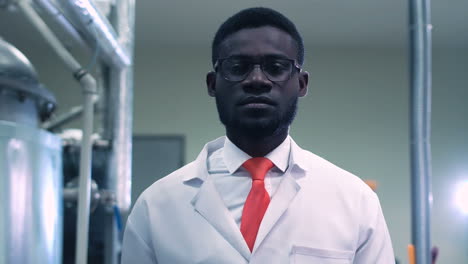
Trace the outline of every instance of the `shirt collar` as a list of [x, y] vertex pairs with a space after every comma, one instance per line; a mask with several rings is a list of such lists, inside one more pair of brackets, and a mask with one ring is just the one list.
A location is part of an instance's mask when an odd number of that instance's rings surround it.
[[[192, 168], [186, 171], [192, 171], [192, 173], [188, 173], [183, 176], [183, 181], [190, 181], [195, 179], [199, 179], [203, 182], [206, 178], [208, 174], [207, 164], [207, 160], [210, 154], [224, 146], [228, 140], [226, 136], [223, 136], [206, 144], [202, 150], [199, 154], [195, 161], [188, 164], [186, 166]], [[300, 148], [292, 138], [289, 135], [286, 140], [289, 141], [290, 148], [289, 165], [286, 169], [292, 169], [296, 167], [306, 171], [311, 170], [315, 167], [323, 163], [325, 161], [321, 158], [311, 153]], [[240, 167], [243, 162], [242, 162], [236, 167], [235, 171]], [[249, 158], [251, 157], [244, 153]], [[231, 144], [235, 145], [231, 141]], [[233, 166], [229, 165], [225, 164], [228, 166]], [[224, 150], [223, 153], [224, 156]]]
[[[240, 149], [226, 137], [225, 140], [223, 150], [223, 159], [225, 164], [227, 168], [231, 174], [238, 170], [242, 165], [246, 161], [252, 157]], [[277, 168], [283, 172], [285, 172], [288, 167], [291, 147], [291, 140], [289, 134], [284, 141], [280, 145], [265, 156], [267, 158], [271, 160]]]

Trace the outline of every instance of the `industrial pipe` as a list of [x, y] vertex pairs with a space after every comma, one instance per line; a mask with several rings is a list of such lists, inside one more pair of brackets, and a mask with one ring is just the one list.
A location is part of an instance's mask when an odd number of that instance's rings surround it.
[[[97, 43], [103, 57], [109, 66], [121, 68], [128, 67], [131, 63], [131, 57], [125, 47], [120, 44], [117, 38], [117, 34], [107, 19], [94, 5], [90, 0], [60, 0], [61, 4], [67, 7], [70, 12], [77, 18], [88, 37]], [[117, 1], [116, 5], [121, 1]]]
[[[73, 107], [68, 111], [69, 112], [64, 113], [57, 117], [49, 121], [44, 122], [41, 126], [42, 128], [46, 130], [53, 131], [72, 121], [81, 116], [85, 108], [81, 105]], [[98, 100], [97, 96], [93, 98], [93, 103], [96, 104]]]
[[[80, 189], [78, 184], [79, 178], [76, 178], [76, 182], [75, 179], [71, 182], [72, 184], [67, 183], [65, 188], [63, 190], [63, 198], [64, 202], [67, 206], [71, 206], [72, 205], [76, 207], [79, 197], [79, 191]], [[97, 207], [98, 207], [101, 202], [101, 198], [105, 198], [103, 194], [101, 197], [101, 192], [99, 191], [99, 187], [96, 182], [93, 179], [91, 182], [90, 209], [91, 214]]]
[[[105, 121], [103, 129], [103, 138], [109, 141], [111, 145], [107, 167], [108, 190], [115, 194], [115, 203], [114, 211], [119, 211], [125, 220], [131, 206], [132, 161], [133, 97], [133, 64], [123, 70], [116, 67], [108, 67], [104, 69], [105, 77], [108, 81], [108, 85], [105, 91], [107, 95], [104, 108], [106, 109], [104, 117]], [[135, 5], [135, 0], [122, 0], [116, 2], [111, 13], [111, 21], [119, 37], [118, 41], [128, 52], [129, 57], [133, 59], [134, 35]], [[118, 262], [119, 257], [121, 250], [120, 242], [122, 237], [119, 228], [119, 217], [108, 217], [109, 223], [105, 231], [106, 236], [104, 264], [112, 264]]]
[[38, 30], [53, 49], [66, 65], [73, 73], [77, 72], [81, 69], [81, 65], [74, 58], [63, 45], [53, 32], [52, 32], [46, 24], [30, 4], [29, 0], [19, 0], [18, 5], [19, 9], [24, 13], [34, 27]]
[[431, 189], [431, 165], [430, 142], [431, 90], [431, 34], [432, 26], [430, 23], [430, 0], [409, 0], [409, 7], [410, 51], [410, 58], [411, 112], [410, 116], [411, 122], [411, 193], [412, 215], [412, 242], [415, 248], [416, 264], [431, 264], [431, 236], [430, 223]]
[[[124, 69], [110, 68], [109, 75], [110, 88], [108, 92], [107, 110], [107, 118], [105, 134], [105, 138], [109, 139], [112, 143], [109, 166], [109, 189], [115, 191], [117, 205], [124, 215], [128, 212], [131, 206], [131, 178], [132, 164], [131, 159], [132, 155], [133, 105], [133, 66]], [[113, 9], [114, 26], [119, 35], [119, 43], [126, 48], [131, 58], [133, 58], [134, 32], [135, 8], [135, 0], [123, 0], [117, 2]]]
[[84, 47], [89, 47], [84, 41], [78, 32], [70, 22], [54, 4], [49, 0], [33, 0], [36, 5], [46, 14], [58, 25], [63, 29], [74, 42]]
[[77, 237], [75, 264], [83, 264], [87, 263], [88, 249], [89, 220], [90, 212], [91, 173], [92, 165], [92, 147], [93, 143], [91, 137], [93, 131], [94, 113], [94, 98], [97, 92], [97, 87], [95, 79], [88, 73], [84, 72], [82, 76], [76, 76], [82, 86], [84, 95], [83, 126], [83, 132], [81, 149], [80, 154], [80, 171], [78, 208]]
[[19, 7], [30, 21], [43, 36], [57, 54], [72, 72], [83, 88], [84, 99], [83, 114], [83, 132], [80, 156], [80, 171], [78, 209], [76, 256], [76, 264], [85, 264], [87, 260], [88, 237], [89, 227], [90, 196], [91, 180], [92, 142], [91, 137], [93, 129], [94, 113], [94, 98], [97, 92], [97, 87], [95, 79], [87, 72], [82, 69], [80, 64], [75, 59], [67, 50], [26, 0], [22, 0], [17, 3]]

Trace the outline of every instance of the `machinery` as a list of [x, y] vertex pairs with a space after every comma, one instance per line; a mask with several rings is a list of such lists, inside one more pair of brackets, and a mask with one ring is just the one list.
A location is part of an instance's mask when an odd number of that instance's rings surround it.
[[[115, 264], [119, 262], [120, 244], [122, 237], [122, 218], [128, 213], [131, 203], [131, 174], [133, 77], [132, 73], [134, 18], [134, 0], [112, 1], [99, 1], [99, 6], [88, 0], [1, 0], [0, 12], [7, 12], [13, 9], [17, 10], [36, 28], [82, 88], [83, 104], [72, 108], [60, 116], [53, 115], [56, 104], [54, 96], [41, 84], [34, 68], [25, 56], [10, 44], [0, 39], [0, 260], [0, 264], [19, 263], [25, 264], [40, 263], [54, 264], [65, 263], [98, 263]], [[67, 49], [59, 34], [67, 39], [67, 45], [76, 45], [91, 52], [97, 72], [81, 65]], [[62, 130], [64, 125], [81, 116], [82, 126], [79, 130]], [[99, 126], [99, 133], [95, 133], [95, 113], [102, 110]]]
[[55, 107], [55, 98], [37, 81], [37, 73], [25, 56], [11, 45], [0, 39], [0, 185], [0, 263], [59, 263], [62, 252], [61, 242], [62, 238], [62, 159], [61, 141], [59, 137], [39, 128], [40, 122], [48, 119]]

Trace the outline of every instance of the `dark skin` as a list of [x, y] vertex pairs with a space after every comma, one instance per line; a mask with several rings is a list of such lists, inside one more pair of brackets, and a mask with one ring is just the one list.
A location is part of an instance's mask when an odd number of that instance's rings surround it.
[[[238, 82], [226, 81], [219, 73], [211, 72], [207, 74], [206, 81], [209, 95], [216, 98], [217, 105], [221, 120], [226, 128], [226, 135], [234, 144], [246, 153], [253, 157], [263, 157], [282, 143], [288, 135], [289, 127], [294, 115], [297, 99], [307, 94], [308, 72], [294, 70], [289, 80], [281, 82], [272, 82], [267, 78], [259, 67], [255, 67], [245, 80]], [[282, 30], [269, 26], [264, 26], [259, 28], [243, 29], [229, 36], [221, 43], [220, 48], [219, 58], [224, 58], [232, 56], [244, 56], [259, 60], [264, 57], [275, 56], [297, 60], [297, 44], [291, 36]], [[251, 103], [243, 104], [247, 98], [251, 99]], [[262, 97], [267, 103], [261, 100]]]

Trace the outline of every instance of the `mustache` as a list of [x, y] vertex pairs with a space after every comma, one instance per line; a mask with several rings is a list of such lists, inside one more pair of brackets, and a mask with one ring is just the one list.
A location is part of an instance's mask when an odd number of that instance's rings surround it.
[[245, 98], [244, 98], [238, 102], [238, 105], [244, 105], [252, 103], [262, 103], [272, 105], [276, 105], [276, 102], [273, 100], [267, 97], [263, 96], [250, 96]]

